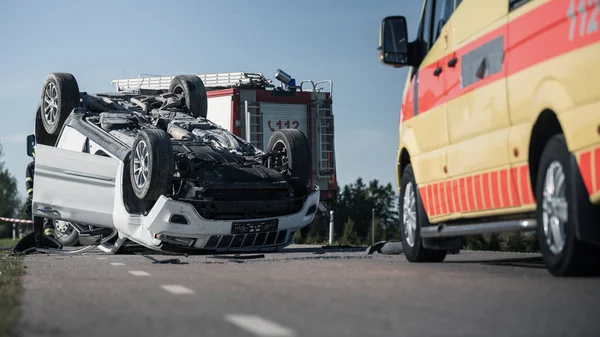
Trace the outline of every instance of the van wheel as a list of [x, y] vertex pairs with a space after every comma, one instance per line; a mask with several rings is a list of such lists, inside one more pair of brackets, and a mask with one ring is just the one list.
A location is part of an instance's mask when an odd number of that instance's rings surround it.
[[428, 249], [423, 246], [420, 234], [420, 228], [431, 225], [423, 206], [418, 187], [415, 180], [413, 171], [412, 164], [408, 164], [403, 172], [401, 180], [401, 186], [400, 207], [399, 211], [400, 219], [400, 232], [402, 240], [402, 246], [404, 254], [407, 260], [411, 262], [442, 262], [445, 258], [447, 254], [447, 250], [438, 250]]
[[59, 134], [66, 119], [71, 112], [80, 105], [79, 89], [78, 84], [74, 76], [69, 73], [50, 73], [47, 77], [44, 83], [41, 98], [41, 107], [40, 116], [45, 130], [49, 135], [54, 136]]
[[184, 95], [187, 109], [189, 114], [193, 117], [201, 117], [206, 118], [208, 106], [206, 89], [201, 79], [195, 75], [179, 75], [174, 77], [169, 87], [169, 93], [182, 94]]
[[311, 162], [309, 141], [304, 133], [297, 129], [282, 129], [274, 132], [269, 141], [266, 151], [267, 153], [272, 152], [272, 155], [267, 158], [266, 167], [274, 169], [291, 178], [294, 190], [298, 197], [308, 194], [310, 182], [310, 168]]
[[162, 194], [168, 194], [171, 190], [172, 181], [174, 172], [174, 158], [173, 147], [169, 135], [164, 131], [160, 129], [143, 129], [138, 134], [133, 144], [130, 159], [130, 177], [134, 193], [139, 199], [152, 201], [157, 200]]
[[598, 248], [579, 241], [576, 237], [575, 230], [582, 221], [592, 221], [581, 216], [576, 207], [590, 207], [586, 191], [570, 182], [582, 181], [578, 170], [573, 171], [569, 163], [570, 155], [564, 136], [560, 134], [552, 137], [546, 145], [542, 154], [537, 174], [536, 195], [536, 203], [537, 231], [540, 249], [549, 272], [555, 276], [580, 276], [600, 273], [600, 264], [597, 258], [599, 252]]

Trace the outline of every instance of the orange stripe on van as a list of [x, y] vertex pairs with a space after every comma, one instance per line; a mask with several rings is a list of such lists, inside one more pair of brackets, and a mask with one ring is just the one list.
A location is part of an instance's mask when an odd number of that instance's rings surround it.
[[509, 196], [510, 202], [509, 206], [512, 207], [516, 207], [521, 205], [517, 191], [514, 172], [515, 172], [514, 168], [511, 168], [506, 170], [507, 176], [507, 182], [509, 189]]
[[592, 151], [586, 151], [581, 154], [580, 159], [579, 165], [582, 178], [586, 187], [588, 194], [593, 194], [592, 175], [592, 157], [591, 159]]
[[455, 211], [458, 212], [462, 212], [463, 208], [462, 209], [460, 195], [461, 197], [459, 181], [455, 179], [451, 181], [451, 183], [453, 194], [452, 194], [455, 206]]
[[481, 210], [485, 209], [485, 206], [483, 205], [483, 201], [481, 189], [481, 175], [479, 174], [474, 177], [474, 188], [475, 190], [474, 195], [476, 204], [476, 208], [477, 210]]
[[492, 209], [501, 208], [500, 195], [498, 187], [498, 172], [494, 171], [490, 173], [490, 184], [491, 188], [492, 204]]
[[595, 149], [594, 154], [594, 168], [593, 170], [595, 174], [595, 192], [599, 191], [600, 189], [600, 147], [599, 147]]
[[448, 201], [449, 213], [455, 213], [455, 208], [454, 204], [455, 200], [453, 197], [453, 192], [452, 185], [451, 181], [447, 181], [446, 184], [446, 193], [447, 195], [446, 200]]

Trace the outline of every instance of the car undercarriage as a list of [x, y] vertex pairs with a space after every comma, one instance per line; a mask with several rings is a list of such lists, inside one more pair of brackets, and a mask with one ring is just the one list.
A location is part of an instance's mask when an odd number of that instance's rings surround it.
[[[36, 152], [43, 151], [36, 158], [36, 168], [72, 172], [78, 166], [91, 166], [67, 178], [44, 181], [49, 174], [42, 174], [42, 192], [36, 193], [40, 188], [34, 189], [34, 218], [42, 216], [54, 219], [62, 233], [70, 233], [69, 244], [72, 240], [73, 229], [82, 237], [91, 236], [97, 238], [96, 243], [105, 243], [108, 228], [118, 231], [117, 241], [130, 240], [152, 249], [167, 250], [218, 248], [222, 251], [239, 247], [279, 248], [290, 243], [294, 232], [309, 224], [316, 212], [319, 192], [310, 188], [310, 150], [307, 138], [301, 131], [294, 129], [279, 130], [272, 135], [268, 147], [263, 151], [207, 119], [206, 91], [198, 76], [181, 75], [176, 77], [168, 91], [145, 93], [107, 93], [91, 94], [80, 92], [73, 76], [65, 73], [52, 73], [46, 81], [36, 119]], [[83, 217], [88, 210], [81, 199], [94, 192], [96, 183], [80, 183], [73, 176], [99, 178], [104, 181], [114, 181], [114, 202], [106, 202], [103, 220], [95, 220], [95, 216]], [[183, 229], [192, 239], [178, 239], [178, 226], [197, 226], [197, 230]], [[73, 186], [86, 191], [79, 196], [68, 196], [74, 188], [46, 189], [50, 186]], [[65, 155], [60, 149], [81, 151], [80, 159], [72, 159], [73, 154]], [[107, 172], [113, 172], [118, 167], [116, 175], [101, 176]], [[247, 234], [254, 234], [252, 243], [248, 243]], [[72, 139], [86, 139], [82, 146]], [[99, 170], [103, 164], [112, 169]], [[141, 223], [144, 230], [133, 228]], [[53, 158], [64, 157], [63, 163]], [[65, 161], [74, 160], [70, 167]], [[69, 205], [69, 200], [80, 205]], [[276, 226], [268, 225], [273, 219]], [[109, 157], [104, 162], [99, 157]], [[260, 236], [264, 241], [255, 241]]]

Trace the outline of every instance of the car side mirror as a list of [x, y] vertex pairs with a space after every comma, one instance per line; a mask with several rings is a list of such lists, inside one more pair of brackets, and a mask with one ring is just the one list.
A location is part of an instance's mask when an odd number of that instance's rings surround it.
[[33, 157], [34, 148], [35, 144], [35, 136], [33, 135], [28, 135], [27, 138], [27, 155], [31, 157]]
[[380, 31], [379, 52], [379, 58], [381, 62], [387, 65], [391, 65], [397, 67], [401, 67], [409, 65], [409, 46], [406, 19], [402, 16], [392, 16], [383, 18]]

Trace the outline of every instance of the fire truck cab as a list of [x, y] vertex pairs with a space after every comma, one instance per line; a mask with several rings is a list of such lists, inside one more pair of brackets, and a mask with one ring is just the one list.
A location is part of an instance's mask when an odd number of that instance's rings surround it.
[[442, 262], [447, 251], [461, 248], [461, 236], [491, 233], [536, 231], [543, 260], [552, 275], [561, 276], [600, 273], [600, 0], [424, 0], [415, 41], [409, 41], [406, 19], [401, 16], [386, 17], [380, 26], [379, 61], [393, 67], [409, 67], [400, 110], [399, 141], [396, 170], [400, 196], [401, 231], [405, 256], [410, 262]]
[[[319, 210], [325, 213], [337, 195], [337, 187], [334, 142], [334, 117], [332, 107], [332, 98], [333, 82], [329, 80], [317, 81], [305, 80], [297, 84], [293, 77], [278, 69], [274, 77], [281, 82], [279, 86], [272, 84], [273, 81], [265, 78], [262, 73], [242, 72], [203, 74], [196, 75], [202, 80], [207, 92], [208, 110], [207, 119], [252, 143], [256, 147], [263, 150], [267, 147], [270, 137], [276, 130], [288, 128], [300, 129], [310, 141], [312, 162], [311, 185], [319, 187], [321, 202]], [[119, 79], [111, 81], [117, 92], [154, 93], [167, 90], [173, 78], [172, 76], [141, 75], [137, 78]], [[327, 84], [330, 91], [324, 90]]]

